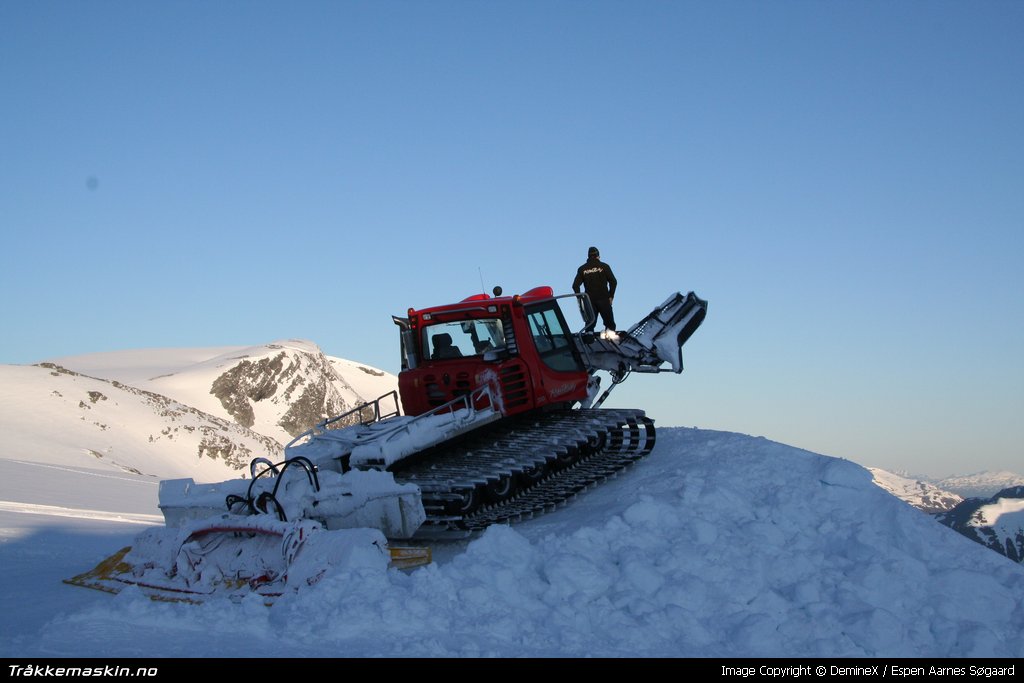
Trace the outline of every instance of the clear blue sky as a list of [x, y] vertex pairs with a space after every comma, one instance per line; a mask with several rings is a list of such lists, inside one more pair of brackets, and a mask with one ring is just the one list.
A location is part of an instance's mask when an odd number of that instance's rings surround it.
[[500, 283], [508, 292], [548, 283], [565, 292], [589, 245], [599, 246], [621, 282], [615, 314], [624, 329], [673, 292], [693, 290], [710, 302], [708, 319], [684, 350], [685, 373], [633, 378], [613, 395], [614, 404], [645, 408], [661, 425], [712, 428], [753, 434], [866, 464], [937, 476], [1024, 465], [1024, 2], [576, 2], [27, 2], [0, 0], [0, 363], [29, 363], [64, 355], [133, 348], [258, 344], [292, 336], [316, 341], [326, 352], [398, 372], [397, 338], [389, 315], [456, 299]]

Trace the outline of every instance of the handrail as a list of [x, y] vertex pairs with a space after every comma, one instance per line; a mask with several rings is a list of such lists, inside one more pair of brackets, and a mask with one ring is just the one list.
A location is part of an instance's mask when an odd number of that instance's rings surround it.
[[[395, 389], [373, 400], [363, 403], [344, 413], [322, 421], [297, 436], [284, 447], [288, 449], [307, 436], [315, 436], [327, 431], [326, 427], [331, 424], [357, 413], [362, 413], [368, 407], [373, 407], [373, 417], [369, 419], [360, 419], [360, 424], [371, 424], [389, 417], [400, 415], [398, 404], [398, 394]], [[393, 398], [395, 409], [382, 415], [380, 403], [389, 397]]]
[[[433, 409], [403, 422], [390, 431], [378, 435], [376, 439], [389, 439], [399, 432], [408, 432], [410, 427], [423, 419], [449, 411], [454, 415], [457, 410], [464, 408], [467, 413], [463, 421], [470, 421], [477, 414], [476, 402], [485, 398], [493, 411], [500, 411], [494, 400], [494, 394], [490, 385], [486, 384]], [[371, 402], [365, 403], [341, 415], [322, 421], [312, 428], [297, 436], [285, 446], [286, 450], [306, 437], [316, 436], [326, 431], [325, 427], [330, 424], [372, 405], [374, 409], [374, 419], [361, 420], [360, 423], [364, 425], [376, 423], [386, 418], [399, 415], [397, 391], [392, 391]], [[394, 397], [396, 407], [395, 411], [384, 414], [380, 412], [380, 402], [390, 396]]]
[[411, 426], [424, 419], [449, 411], [453, 416], [457, 415], [456, 410], [462, 408], [466, 410], [465, 416], [459, 421], [466, 422], [472, 421], [477, 412], [475, 402], [486, 397], [490, 409], [496, 412], [500, 410], [495, 404], [490, 384], [485, 384], [470, 392], [454, 399], [425, 413], [416, 416], [398, 425], [392, 430], [379, 435], [375, 440], [389, 440], [400, 432], [409, 432]]

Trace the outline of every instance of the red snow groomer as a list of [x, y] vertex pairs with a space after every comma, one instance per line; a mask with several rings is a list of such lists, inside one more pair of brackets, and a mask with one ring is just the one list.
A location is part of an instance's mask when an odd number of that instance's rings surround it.
[[[571, 298], [585, 320], [584, 330], [595, 318], [586, 294], [556, 295], [544, 285], [513, 296], [477, 294], [454, 304], [408, 311], [407, 317], [393, 317], [401, 336], [400, 400], [405, 414], [380, 418], [383, 397], [374, 403], [371, 419], [359, 427], [333, 431], [330, 419], [297, 438], [285, 449], [288, 455], [336, 459], [343, 470], [375, 468], [393, 472], [396, 482], [419, 486], [427, 520], [415, 534], [420, 537], [459, 534], [545, 511], [649, 453], [654, 445], [654, 424], [640, 409], [600, 409], [609, 392], [631, 372], [683, 371], [681, 347], [705, 319], [707, 304], [692, 292], [685, 296], [676, 293], [625, 332], [597, 334], [571, 331], [558, 302]], [[599, 397], [599, 370], [610, 374], [611, 384]]]
[[[478, 294], [453, 304], [408, 311], [406, 317], [393, 317], [402, 338], [399, 389], [320, 423], [285, 446], [286, 461], [277, 464], [261, 457], [251, 463], [251, 478], [204, 485], [189, 479], [161, 481], [159, 503], [167, 525], [142, 533], [134, 544], [69, 583], [115, 592], [130, 583], [159, 598], [201, 601], [210, 595], [259, 593], [269, 602], [288, 591], [315, 584], [335, 568], [380, 557], [393, 565], [412, 566], [429, 561], [429, 549], [403, 547], [395, 541], [468, 535], [491, 524], [512, 522], [548, 511], [649, 454], [655, 443], [655, 427], [643, 410], [601, 408], [610, 391], [631, 373], [682, 372], [682, 346], [705, 319], [707, 303], [693, 294], [674, 294], [628, 330], [599, 335], [571, 331], [558, 302], [571, 298], [589, 327], [595, 316], [586, 294], [555, 295], [549, 286], [511, 296]], [[611, 385], [600, 394], [600, 371], [610, 374]]]

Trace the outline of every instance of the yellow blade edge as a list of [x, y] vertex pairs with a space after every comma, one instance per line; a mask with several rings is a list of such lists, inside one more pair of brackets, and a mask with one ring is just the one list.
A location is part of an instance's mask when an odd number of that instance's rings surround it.
[[[131, 566], [123, 560], [132, 547], [126, 546], [102, 561], [92, 569], [68, 579], [62, 580], [66, 584], [93, 589], [113, 594], [119, 593], [124, 585], [134, 583], [131, 579]], [[400, 569], [411, 569], [432, 563], [432, 552], [430, 547], [389, 547], [390, 566]], [[198, 603], [202, 601], [192, 598], [156, 594], [146, 591], [152, 599], [161, 601]], [[240, 586], [244, 582], [239, 582], [234, 588]]]
[[390, 566], [402, 569], [407, 569], [426, 565], [431, 563], [432, 559], [432, 552], [430, 547], [389, 547], [390, 556], [391, 556]]
[[64, 580], [67, 584], [90, 588], [116, 594], [121, 591], [117, 584], [111, 585], [102, 582], [107, 581], [116, 581], [116, 575], [130, 572], [131, 568], [123, 559], [132, 548], [128, 546], [123, 548], [101, 562], [91, 570]]

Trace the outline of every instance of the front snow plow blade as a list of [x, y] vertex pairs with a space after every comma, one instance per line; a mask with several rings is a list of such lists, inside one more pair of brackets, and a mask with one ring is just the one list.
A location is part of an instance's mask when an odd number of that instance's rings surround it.
[[131, 572], [131, 566], [124, 560], [125, 555], [132, 549], [128, 545], [102, 561], [93, 569], [68, 579], [64, 579], [63, 583], [114, 593], [120, 592], [121, 586], [116, 581], [115, 577]]
[[283, 596], [317, 584], [333, 572], [356, 567], [398, 568], [407, 569], [431, 563], [431, 550], [423, 547], [389, 547], [383, 535], [375, 529], [351, 529], [329, 530], [310, 520], [284, 522], [265, 516], [243, 516], [224, 514], [219, 519], [187, 524], [180, 528], [153, 528], [139, 535], [134, 546], [123, 548], [89, 571], [66, 580], [69, 584], [117, 594], [127, 586], [135, 586], [154, 600], [199, 603], [219, 597], [239, 601], [255, 593], [267, 606]]
[[707, 303], [691, 292], [686, 296], [676, 293], [626, 332], [628, 339], [649, 350], [661, 361], [670, 363], [673, 372], [678, 374], [683, 370], [681, 348], [703, 322], [707, 311]]
[[390, 566], [400, 569], [410, 569], [432, 563], [432, 551], [430, 547], [399, 547], [389, 546], [390, 560]]
[[[659, 373], [669, 369], [677, 374], [683, 371], [682, 347], [703, 322], [707, 311], [707, 302], [691, 292], [685, 296], [676, 292], [627, 331], [618, 335], [618, 340], [592, 335], [575, 335], [576, 343], [590, 371], [605, 370], [622, 377], [629, 372]], [[662, 367], [668, 362], [669, 368]]]

